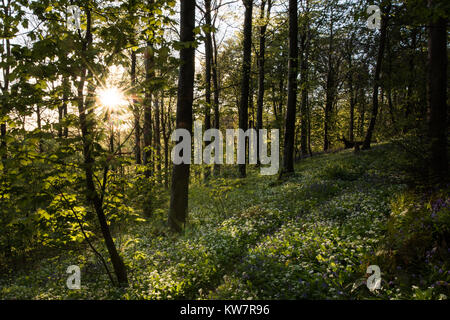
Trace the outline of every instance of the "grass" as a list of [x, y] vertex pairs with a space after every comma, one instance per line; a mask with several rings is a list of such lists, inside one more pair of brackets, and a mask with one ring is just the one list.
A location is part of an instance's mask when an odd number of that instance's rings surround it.
[[[246, 179], [235, 178], [230, 172], [236, 168], [225, 168], [228, 178], [214, 179], [206, 183], [195, 183], [191, 186], [189, 218], [183, 235], [173, 235], [165, 227], [166, 209], [156, 210], [153, 217], [128, 227], [126, 232], [116, 232], [116, 242], [129, 270], [130, 288], [118, 289], [111, 286], [100, 264], [92, 254], [85, 251], [64, 253], [41, 261], [37, 267], [2, 276], [0, 282], [0, 299], [184, 299], [442, 299], [447, 297], [450, 276], [447, 244], [435, 242], [448, 231], [448, 206], [442, 205], [438, 211], [427, 207], [427, 200], [418, 200], [417, 196], [401, 197], [409, 192], [404, 177], [397, 173], [393, 146], [384, 144], [376, 146], [371, 150], [354, 154], [351, 150], [304, 159], [296, 165], [296, 174], [279, 183], [274, 176], [260, 176], [257, 170], [250, 169]], [[420, 225], [411, 226], [416, 219], [398, 219], [400, 206], [421, 208], [413, 216], [428, 217], [422, 222], [431, 228], [427, 239], [420, 238]], [[373, 264], [379, 265], [382, 273], [382, 289], [371, 293], [365, 285], [367, 267]], [[82, 272], [82, 290], [67, 290], [65, 283], [67, 276], [65, 269], [71, 264], [80, 265]], [[409, 254], [411, 238], [399, 238], [400, 230], [415, 234], [423, 241], [419, 250]], [[438, 198], [446, 203], [448, 196], [444, 191]], [[440, 217], [436, 221], [427, 219], [433, 213]], [[420, 250], [429, 255], [426, 264]], [[415, 255], [410, 263], [403, 258]]]

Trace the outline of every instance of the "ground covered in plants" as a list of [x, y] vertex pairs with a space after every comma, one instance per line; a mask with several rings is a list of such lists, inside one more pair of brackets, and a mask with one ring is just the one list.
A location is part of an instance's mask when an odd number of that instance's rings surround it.
[[[448, 241], [450, 218], [448, 190], [411, 188], [409, 179], [399, 168], [401, 160], [392, 144], [382, 144], [356, 154], [350, 150], [316, 156], [297, 162], [296, 174], [279, 181], [275, 176], [260, 176], [257, 170], [251, 170], [246, 180], [234, 177], [234, 168], [225, 168], [223, 177], [191, 185], [189, 220], [182, 235], [173, 235], [165, 225], [167, 208], [164, 200], [151, 218], [139, 218], [122, 227], [114, 226], [115, 240], [129, 271], [129, 288], [117, 289], [111, 283], [99, 259], [82, 242], [78, 249], [46, 251], [36, 263], [12, 270], [0, 278], [0, 299], [290, 299], [447, 299], [449, 294], [450, 270]], [[379, 265], [381, 272], [382, 288], [371, 293], [366, 286], [368, 265]], [[69, 290], [66, 286], [68, 265], [79, 265], [81, 269], [81, 290]], [[97, 240], [96, 247], [106, 256], [101, 244]]]

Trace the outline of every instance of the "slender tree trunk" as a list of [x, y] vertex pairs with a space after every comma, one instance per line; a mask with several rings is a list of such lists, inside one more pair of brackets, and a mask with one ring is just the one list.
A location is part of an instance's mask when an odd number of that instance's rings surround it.
[[[212, 36], [214, 53], [213, 57], [212, 74], [214, 94], [214, 128], [218, 130], [219, 130], [220, 126], [219, 100], [220, 90], [219, 86], [217, 65], [217, 59], [218, 53], [216, 41], [215, 36], [215, 32]], [[220, 164], [215, 163], [214, 166], [214, 170], [213, 172], [216, 177], [220, 174]]]
[[364, 136], [365, 116], [366, 108], [366, 99], [365, 94], [363, 89], [361, 87], [360, 98], [360, 112], [359, 131], [359, 136], [362, 137]]
[[[211, 20], [211, 0], [205, 0], [205, 21], [206, 25], [205, 36], [205, 80], [206, 84], [205, 89], [205, 98], [204, 123], [205, 131], [211, 129], [211, 75], [211, 70], [213, 62], [213, 48], [211, 32], [212, 25]], [[204, 176], [205, 174], [205, 180], [209, 178], [211, 171], [209, 167], [205, 167]], [[212, 142], [205, 142], [205, 146], [209, 145]], [[214, 152], [218, 152], [217, 150]]]
[[67, 77], [63, 75], [62, 86], [62, 92], [63, 90], [62, 99], [62, 104], [58, 109], [58, 125], [59, 123], [58, 130], [58, 137], [61, 138], [63, 137], [64, 127], [63, 125], [64, 111], [67, 107], [67, 94], [66, 85]]
[[[307, 103], [308, 91], [308, 64], [309, 54], [310, 40], [309, 17], [308, 20], [304, 22], [304, 24], [301, 36], [301, 62], [300, 71], [301, 77], [300, 81], [301, 99], [301, 123], [300, 142], [301, 152], [302, 156], [306, 156], [308, 152], [308, 124], [309, 120], [308, 118], [309, 112]], [[306, 13], [309, 14], [308, 0], [306, 0]]]
[[383, 118], [384, 114], [383, 113], [385, 104], [384, 103], [385, 91], [383, 87], [381, 85], [380, 88], [380, 100], [379, 109], [379, 113], [378, 117], [380, 119], [378, 120], [380, 124], [383, 124]]
[[[153, 99], [152, 88], [149, 81], [155, 77], [154, 64], [154, 56], [152, 43], [148, 40], [145, 55], [145, 82], [146, 82], [144, 98], [144, 119], [143, 134], [144, 142], [143, 163], [145, 166], [145, 176], [147, 179], [151, 177], [153, 172], [153, 165], [152, 160], [153, 156], [152, 147], [152, 111]], [[145, 216], [150, 217], [152, 213], [152, 204], [150, 192], [151, 188], [149, 181], [147, 194], [144, 201], [143, 212]]]
[[[1, 140], [0, 149], [1, 159], [5, 161], [6, 159], [7, 161], [7, 147], [6, 138], [7, 130], [6, 123], [1, 123], [0, 126], [0, 134]], [[3, 167], [5, 171], [6, 166], [4, 164]]]
[[308, 108], [307, 106], [308, 114], [308, 152], [311, 157], [313, 156], [311, 144], [311, 109], [308, 105], [308, 96], [306, 101]]
[[171, 127], [170, 121], [171, 105], [171, 97], [169, 97], [169, 103], [167, 113], [165, 112], [164, 99], [161, 100], [161, 122], [162, 134], [164, 142], [164, 185], [167, 190], [169, 186], [169, 142]]
[[349, 139], [350, 141], [354, 141], [354, 119], [355, 101], [353, 96], [351, 97], [350, 106], [350, 110], [349, 129]]
[[295, 129], [297, 95], [298, 58], [298, 23], [297, 0], [289, 0], [289, 51], [288, 74], [288, 98], [285, 122], [284, 143], [284, 150], [283, 165], [281, 174], [294, 172], [294, 151]]
[[278, 121], [279, 121], [278, 125], [281, 131], [283, 130], [283, 104], [285, 101], [285, 75], [284, 73], [280, 73], [279, 86], [279, 92], [278, 111]]
[[335, 95], [335, 73], [333, 61], [333, 46], [334, 36], [333, 21], [331, 21], [330, 26], [330, 38], [328, 52], [328, 67], [326, 87], [326, 101], [324, 117], [324, 151], [330, 150], [329, 149], [331, 145], [329, 134], [331, 124], [331, 120]]
[[133, 95], [133, 104], [134, 122], [135, 142], [135, 146], [134, 150], [135, 154], [135, 160], [138, 165], [142, 163], [141, 156], [141, 140], [140, 115], [136, 97], [136, 88], [137, 84], [136, 77], [136, 59], [137, 61], [136, 52], [132, 49], [131, 56], [131, 83]]
[[[63, 82], [63, 98], [62, 115], [62, 119], [65, 120], [68, 114], [68, 102], [70, 90], [70, 86], [69, 79], [68, 77], [64, 77]], [[63, 132], [63, 136], [66, 138], [68, 138], [68, 125], [64, 125]]]
[[153, 50], [152, 46], [150, 42], [147, 42], [147, 48], [145, 54], [145, 65], [146, 85], [144, 99], [144, 124], [143, 131], [144, 143], [143, 164], [147, 166], [146, 172], [146, 176], [149, 177], [151, 176], [151, 171], [150, 164], [152, 157], [151, 147], [152, 141], [152, 95], [149, 81], [154, 77], [154, 63]]
[[324, 124], [324, 151], [330, 150], [329, 149], [331, 145], [329, 135], [330, 128], [331, 122], [331, 114], [333, 110], [334, 90], [334, 72], [331, 66], [329, 67], [332, 69], [329, 69], [327, 77], [326, 103], [325, 107]]
[[[260, 27], [259, 44], [258, 67], [258, 88], [257, 105], [256, 126], [257, 133], [263, 126], [263, 114], [264, 92], [264, 86], [265, 72], [264, 68], [265, 62], [265, 42], [266, 38], [265, 33], [266, 33], [267, 25], [263, 20], [265, 17], [265, 9], [266, 1], [262, 0], [260, 10], [260, 19], [262, 24]], [[259, 153], [259, 135], [257, 135], [257, 161], [258, 165], [260, 164]]]
[[[144, 54], [145, 64], [145, 83], [144, 106], [144, 115], [143, 138], [144, 142], [143, 163], [145, 166], [145, 174], [146, 178], [150, 178], [152, 174], [154, 163], [151, 163], [153, 158], [152, 145], [152, 115], [153, 95], [152, 93], [154, 88], [151, 86], [150, 81], [155, 78], [154, 47], [151, 38], [147, 41], [147, 47]], [[151, 215], [152, 207], [151, 198], [148, 193], [143, 207], [144, 215], [149, 216]], [[150, 0], [148, 1], [150, 8], [150, 16], [153, 16], [153, 10], [154, 0]]]
[[388, 69], [388, 78], [387, 91], [388, 109], [391, 120], [392, 128], [396, 131], [397, 131], [396, 124], [394, 108], [392, 100], [392, 79], [391, 81], [392, 73], [392, 55], [391, 44], [388, 38], [386, 42]]
[[[36, 108], [37, 127], [40, 131], [42, 128], [41, 113], [41, 109], [39, 105], [37, 105]], [[39, 139], [39, 152], [41, 153], [43, 152], [43, 148], [42, 141], [43, 140]]]
[[347, 53], [346, 55], [348, 67], [347, 78], [349, 101], [350, 112], [349, 117], [349, 133], [348, 137], [350, 142], [354, 142], [354, 116], [356, 101], [357, 94], [354, 93], [359, 89], [354, 89], [354, 75], [353, 62], [354, 40], [354, 34], [352, 34], [347, 45]]
[[[350, 108], [349, 129], [349, 141], [353, 142], [354, 140], [354, 113], [355, 109], [356, 101], [354, 90], [353, 79], [353, 73], [351, 70], [348, 75], [348, 81], [350, 100]], [[351, 58], [350, 56], [350, 60], [351, 62]], [[350, 61], [350, 65], [351, 67], [351, 63]]]
[[[2, 88], [2, 94], [4, 98], [0, 112], [0, 117], [6, 116], [8, 113], [8, 106], [9, 88], [9, 84], [10, 66], [8, 60], [11, 54], [10, 39], [5, 39], [4, 43], [6, 47], [6, 54], [4, 60], [2, 55], [1, 61], [6, 63], [4, 75], [4, 84]], [[7, 126], [6, 122], [2, 122], [4, 123], [0, 123], [0, 135], [1, 139], [0, 148], [0, 152], [2, 160], [7, 160], [7, 144], [6, 140], [7, 130]], [[5, 17], [9, 17], [9, 1], [8, 5], [4, 7]], [[6, 172], [6, 167], [4, 164], [4, 169]]]
[[254, 85], [252, 77], [250, 76], [249, 95], [249, 100], [248, 109], [250, 112], [248, 124], [248, 128], [252, 128], [254, 127], [255, 119], [254, 97]]
[[[91, 125], [87, 115], [87, 108], [88, 100], [83, 98], [83, 93], [86, 80], [93, 77], [86, 76], [87, 68], [87, 62], [81, 72], [80, 81], [78, 84], [78, 94], [77, 98], [79, 114], [79, 119], [81, 128], [83, 143], [84, 167], [86, 179], [86, 193], [88, 201], [92, 204], [96, 212], [105, 243], [110, 256], [117, 279], [120, 286], [125, 286], [128, 284], [126, 268], [115, 246], [103, 209], [102, 200], [96, 189], [94, 181], [94, 165], [95, 161], [92, 154], [93, 147], [91, 137]], [[86, 37], [83, 42], [82, 52], [83, 60], [87, 59], [86, 54], [90, 47], [92, 42], [91, 25], [91, 14], [90, 10], [86, 10], [87, 23]], [[92, 88], [89, 87], [88, 98], [92, 93]]]
[[[184, 46], [180, 51], [180, 55], [181, 65], [179, 71], [177, 111], [176, 126], [177, 129], [187, 129], [192, 135], [192, 129], [193, 115], [192, 111], [195, 67], [195, 50], [194, 46], [195, 12], [196, 0], [184, 0], [181, 2], [180, 23], [180, 40], [182, 43], [189, 44], [189, 46]], [[177, 165], [173, 165], [170, 206], [168, 217], [168, 222], [171, 229], [177, 232], [181, 232], [186, 221], [188, 209], [188, 194], [190, 163]]]
[[[68, 111], [67, 102], [63, 107], [63, 119], [67, 117], [68, 113]], [[66, 124], [64, 127], [63, 134], [63, 136], [66, 138], [68, 138], [69, 128]]]
[[[264, 82], [265, 78], [265, 66], [266, 34], [267, 26], [270, 16], [272, 4], [271, 0], [268, 1], [267, 16], [265, 10], [266, 0], [262, 0], [261, 3], [260, 13], [260, 17], [261, 21], [265, 20], [260, 27], [259, 46], [260, 47], [258, 59], [258, 66], [259, 70], [258, 75], [258, 88], [256, 126], [257, 132], [263, 128], [263, 110], [264, 100], [265, 86]], [[258, 142], [257, 145], [257, 154], [258, 164], [260, 163], [259, 154], [259, 135], [257, 135]]]
[[411, 38], [411, 51], [408, 63], [409, 69], [409, 73], [407, 89], [407, 98], [405, 114], [405, 119], [407, 120], [406, 125], [404, 128], [404, 134], [410, 129], [410, 125], [409, 120], [411, 114], [414, 110], [414, 103], [413, 98], [414, 84], [416, 80], [415, 69], [415, 64], [414, 60], [416, 48], [417, 44], [416, 45], [417, 39], [417, 29], [413, 27]]
[[58, 108], [58, 125], [59, 123], [58, 132], [58, 138], [62, 138], [63, 136], [62, 120], [63, 118], [63, 107], [61, 106], [59, 107]]
[[[253, 0], [243, 0], [245, 8], [244, 27], [243, 57], [242, 70], [241, 95], [239, 113], [239, 128], [245, 132], [248, 128], [248, 114], [249, 96], [250, 84], [251, 62], [252, 31], [252, 22]], [[239, 164], [239, 173], [241, 177], [246, 177], [246, 164]], [[246, 145], [245, 150], [247, 150], [247, 142], [244, 144]]]
[[381, 20], [380, 41], [378, 52], [377, 61], [375, 70], [374, 83], [373, 95], [372, 100], [372, 110], [371, 117], [368, 129], [361, 149], [369, 149], [370, 147], [371, 141], [377, 118], [378, 110], [378, 98], [380, 83], [380, 79], [381, 69], [385, 47], [387, 35], [387, 31], [388, 17], [390, 12], [391, 4], [389, 3], [386, 7], [386, 11], [384, 12]]
[[211, 21], [211, 0], [205, 0], [205, 21], [206, 25], [205, 36], [205, 80], [206, 84], [205, 89], [205, 102], [204, 117], [205, 115], [204, 121], [205, 131], [211, 128], [211, 76], [212, 54], [212, 45], [211, 30], [212, 26]]
[[447, 106], [447, 39], [447, 18], [444, 17], [443, 13], [439, 13], [440, 8], [444, 1], [436, 0], [428, 0], [428, 5], [432, 12], [432, 16], [429, 29], [428, 52], [428, 69], [429, 111], [429, 134], [431, 145], [431, 181], [435, 182], [444, 182], [448, 181], [448, 169], [449, 167], [447, 155], [447, 115], [448, 111]]
[[391, 118], [391, 122], [394, 129], [395, 131], [396, 127], [396, 122], [394, 113], [394, 109], [392, 101], [392, 92], [391, 88], [388, 88], [387, 97], [388, 101], [388, 105], [389, 113]]
[[[162, 177], [161, 176], [161, 149], [160, 128], [160, 100], [158, 100], [158, 94], [155, 94], [155, 147], [155, 157], [156, 169], [158, 178]], [[163, 93], [162, 91], [160, 93], [161, 97], [160, 97], [162, 101], [163, 98]]]

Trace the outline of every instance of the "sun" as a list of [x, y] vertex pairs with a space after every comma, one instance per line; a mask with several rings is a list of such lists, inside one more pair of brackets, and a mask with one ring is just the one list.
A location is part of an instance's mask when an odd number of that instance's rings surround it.
[[119, 88], [115, 87], [106, 87], [98, 90], [97, 97], [100, 104], [106, 109], [111, 112], [115, 112], [119, 110], [119, 108], [128, 104], [128, 102], [123, 92]]

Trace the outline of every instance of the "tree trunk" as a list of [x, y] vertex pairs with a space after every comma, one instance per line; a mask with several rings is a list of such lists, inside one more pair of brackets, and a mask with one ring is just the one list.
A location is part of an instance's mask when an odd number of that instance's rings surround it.
[[[152, 174], [153, 165], [150, 164], [152, 160], [153, 153], [151, 149], [152, 147], [152, 110], [153, 98], [152, 93], [153, 89], [150, 83], [151, 80], [155, 78], [154, 51], [152, 39], [147, 40], [147, 47], [144, 54], [145, 64], [145, 83], [144, 106], [144, 119], [143, 134], [144, 142], [143, 163], [145, 166], [145, 175], [148, 179]], [[147, 217], [151, 215], [151, 200], [148, 194], [144, 207], [144, 213]], [[153, 16], [153, 10], [154, 0], [149, 0], [149, 4], [151, 7], [150, 12], [150, 16]]]
[[[157, 175], [158, 179], [160, 179], [161, 175], [161, 149], [160, 128], [160, 100], [158, 100], [158, 95], [156, 92], [155, 97], [155, 150], [155, 159]], [[161, 101], [163, 98], [163, 93], [161, 90], [160, 94], [161, 96]]]
[[[204, 128], [205, 131], [211, 129], [211, 70], [213, 62], [213, 48], [211, 32], [212, 25], [211, 20], [211, 0], [205, 0], [205, 21], [206, 25], [205, 36], [205, 80], [206, 84], [205, 89], [205, 93]], [[206, 180], [210, 176], [211, 172], [209, 167], [205, 167], [204, 175]], [[205, 146], [209, 145], [212, 142], [205, 142]], [[218, 152], [217, 150], [214, 152]]]
[[388, 109], [391, 120], [392, 128], [396, 131], [397, 131], [396, 124], [394, 108], [392, 100], [392, 79], [391, 81], [392, 73], [392, 54], [391, 45], [389, 40], [388, 38], [386, 42], [388, 69], [388, 78], [387, 91]]
[[366, 104], [366, 100], [365, 93], [363, 88], [361, 88], [360, 91], [360, 100], [359, 98], [360, 103], [359, 112], [360, 110], [359, 125], [359, 136], [362, 137], [364, 136], [364, 128], [365, 120]]
[[298, 23], [297, 0], [289, 0], [289, 51], [288, 74], [288, 98], [285, 122], [284, 145], [284, 149], [283, 166], [281, 174], [294, 172], [294, 151], [295, 129], [297, 95], [298, 58]]
[[333, 56], [333, 43], [334, 39], [333, 28], [333, 21], [331, 21], [330, 26], [330, 39], [328, 51], [328, 68], [326, 86], [326, 101], [324, 119], [324, 151], [326, 151], [330, 148], [331, 144], [329, 134], [331, 123], [331, 114], [333, 110], [333, 105], [335, 97], [335, 73], [333, 61], [332, 62]]
[[[260, 19], [262, 20], [266, 19], [260, 27], [259, 46], [260, 47], [258, 59], [258, 66], [259, 70], [258, 75], [258, 89], [257, 106], [256, 127], [258, 133], [263, 127], [263, 110], [265, 87], [264, 81], [265, 77], [265, 67], [266, 33], [268, 21], [270, 20], [270, 16], [272, 4], [272, 0], [268, 0], [267, 16], [265, 10], [266, 0], [262, 0], [261, 3], [260, 15]], [[257, 144], [257, 154], [258, 164], [260, 163], [259, 154], [259, 133], [257, 136], [258, 141]]]
[[406, 105], [405, 116], [406, 124], [403, 131], [405, 133], [410, 129], [411, 123], [409, 123], [409, 119], [411, 114], [414, 110], [414, 105], [415, 105], [413, 96], [414, 88], [414, 84], [416, 80], [415, 64], [414, 60], [417, 43], [417, 29], [413, 28], [411, 32], [411, 51], [408, 63], [409, 68], [409, 72], [407, 90], [407, 100]]
[[136, 164], [140, 165], [142, 163], [141, 156], [141, 140], [140, 119], [140, 115], [136, 97], [136, 88], [137, 84], [136, 77], [136, 52], [132, 49], [131, 56], [131, 83], [133, 95], [133, 105], [134, 121], [135, 143], [135, 158]]
[[[2, 88], [1, 86], [2, 91], [2, 95], [8, 97], [9, 95], [9, 79], [10, 71], [9, 58], [11, 54], [10, 40], [6, 38], [5, 42], [6, 46], [6, 54], [3, 60], [3, 54], [1, 61], [5, 61], [6, 65], [4, 75], [4, 84]], [[0, 135], [1, 139], [0, 148], [0, 152], [2, 160], [7, 160], [7, 141], [6, 143], [7, 126], [6, 122], [0, 123]], [[7, 115], [8, 113], [7, 99], [6, 98], [2, 104], [2, 107], [0, 111], [0, 118]], [[9, 5], [4, 8], [6, 18], [9, 14]], [[6, 167], [4, 164], [4, 171], [6, 171]]]
[[204, 122], [205, 131], [211, 128], [211, 75], [212, 53], [211, 22], [211, 0], [205, 0], [205, 21], [206, 25], [205, 36], [205, 80], [206, 84], [205, 89], [205, 97]]
[[349, 53], [349, 61], [348, 59], [349, 65], [348, 81], [349, 91], [350, 104], [349, 131], [349, 139], [352, 143], [354, 140], [354, 113], [355, 109], [356, 101], [354, 90], [353, 79], [352, 60], [351, 53]]
[[[42, 129], [41, 118], [41, 109], [39, 105], [37, 105], [36, 108], [37, 127], [40, 131]], [[42, 153], [43, 151], [42, 139], [39, 139], [39, 143], [38, 148], [39, 146], [39, 152]]]
[[[80, 79], [78, 86], [78, 94], [77, 99], [79, 114], [79, 119], [81, 128], [83, 143], [84, 167], [86, 179], [86, 195], [88, 200], [93, 206], [96, 212], [105, 243], [110, 256], [117, 279], [120, 286], [125, 286], [128, 284], [126, 268], [115, 246], [103, 209], [102, 200], [97, 192], [94, 182], [94, 159], [92, 155], [93, 146], [91, 138], [91, 126], [88, 121], [85, 103], [87, 104], [83, 96], [83, 93], [86, 80], [93, 77], [86, 76], [88, 62], [84, 62], [87, 64], [82, 68]], [[87, 23], [86, 37], [83, 42], [82, 53], [83, 60], [86, 61], [86, 54], [90, 47], [92, 42], [91, 25], [91, 14], [90, 10], [86, 10]], [[90, 92], [93, 88], [88, 88]], [[89, 92], [88, 96], [93, 93]]]
[[[219, 88], [218, 74], [217, 65], [217, 59], [218, 53], [216, 41], [215, 36], [215, 32], [212, 37], [213, 41], [214, 49], [213, 61], [212, 70], [213, 85], [214, 93], [214, 128], [218, 130], [219, 130], [220, 126], [219, 102], [219, 93], [220, 95]], [[215, 163], [214, 166], [214, 170], [213, 172], [216, 177], [220, 174], [220, 164]]]
[[308, 114], [308, 152], [311, 157], [313, 156], [311, 144], [311, 109], [308, 105], [308, 97], [307, 97], [306, 101], [308, 108], [307, 106]]
[[149, 81], [154, 77], [154, 69], [153, 71], [154, 63], [153, 50], [152, 46], [150, 42], [147, 43], [147, 48], [145, 52], [145, 68], [146, 82], [144, 100], [144, 122], [143, 133], [144, 141], [143, 164], [147, 167], [145, 172], [147, 177], [150, 177], [151, 171], [149, 163], [151, 162], [152, 156], [151, 148], [152, 140], [152, 95]]
[[171, 97], [169, 97], [169, 103], [167, 112], [165, 112], [164, 99], [161, 99], [161, 121], [162, 135], [164, 142], [164, 185], [166, 189], [168, 189], [169, 183], [169, 140], [171, 132], [170, 116], [171, 110]]
[[387, 35], [387, 27], [391, 5], [390, 3], [386, 6], [386, 10], [383, 15], [381, 20], [380, 41], [378, 51], [377, 61], [375, 70], [374, 83], [373, 95], [372, 100], [372, 110], [371, 117], [368, 129], [363, 144], [362, 149], [369, 149], [370, 147], [371, 141], [377, 118], [378, 110], [378, 98], [380, 83], [380, 79], [381, 69], [383, 58], [385, 46]]
[[428, 69], [429, 111], [429, 134], [431, 145], [431, 182], [444, 182], [448, 181], [447, 135], [447, 58], [447, 33], [446, 28], [447, 24], [447, 20], [442, 13], [438, 12], [440, 5], [445, 1], [433, 0], [429, 0], [428, 5], [433, 14], [430, 23], [428, 45], [428, 61], [429, 65]]
[[67, 116], [67, 112], [68, 92], [68, 78], [65, 76], [63, 76], [62, 85], [62, 104], [58, 109], [58, 121], [59, 125], [58, 130], [58, 137], [61, 138], [66, 135], [66, 130], [67, 126], [64, 126], [63, 123], [65, 116]]
[[[144, 100], [144, 119], [143, 134], [144, 142], [143, 163], [145, 166], [145, 176], [147, 179], [151, 177], [153, 171], [152, 158], [153, 154], [152, 149], [152, 107], [153, 101], [152, 88], [149, 82], [155, 77], [154, 64], [154, 56], [152, 43], [148, 40], [145, 55], [145, 83], [146, 81]], [[152, 213], [152, 204], [150, 192], [151, 188], [149, 180], [148, 182], [148, 191], [145, 197], [143, 208], [143, 212], [145, 216], [150, 217]]]
[[[179, 73], [178, 93], [176, 127], [178, 129], [187, 129], [192, 135], [192, 129], [193, 115], [192, 111], [195, 67], [195, 51], [194, 44], [195, 12], [196, 0], [184, 0], [181, 2], [180, 23], [180, 40], [182, 43], [189, 44], [189, 46], [184, 46], [180, 51], [180, 57], [181, 63]], [[170, 206], [168, 217], [168, 222], [171, 229], [177, 232], [181, 232], [187, 216], [188, 208], [188, 192], [190, 163], [177, 165], [173, 165]]]
[[[308, 152], [308, 118], [309, 112], [307, 103], [308, 91], [308, 65], [309, 53], [310, 41], [309, 18], [304, 24], [301, 36], [301, 64], [300, 69], [301, 77], [300, 81], [301, 99], [301, 123], [300, 142], [301, 152], [302, 156], [306, 156]], [[306, 13], [309, 14], [308, 0], [306, 0]]]
[[[251, 62], [252, 31], [252, 22], [253, 0], [243, 0], [245, 8], [244, 27], [243, 56], [242, 71], [241, 94], [239, 113], [239, 128], [245, 132], [248, 128], [248, 116], [249, 94], [250, 84]], [[239, 173], [241, 177], [246, 177], [246, 163], [243, 164], [239, 164]], [[247, 150], [247, 141], [245, 144], [245, 150]]]

